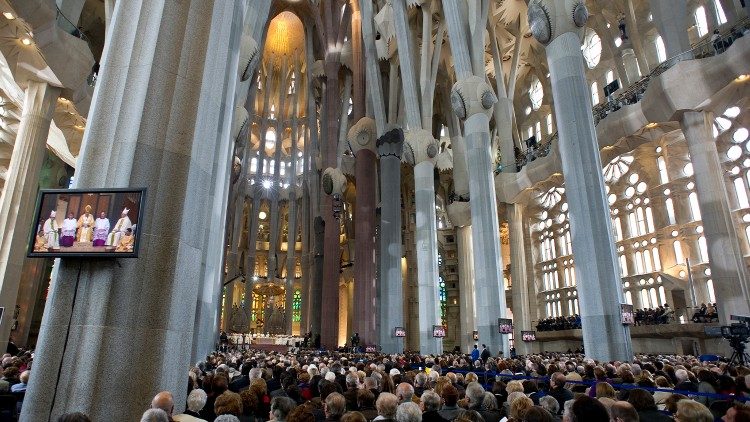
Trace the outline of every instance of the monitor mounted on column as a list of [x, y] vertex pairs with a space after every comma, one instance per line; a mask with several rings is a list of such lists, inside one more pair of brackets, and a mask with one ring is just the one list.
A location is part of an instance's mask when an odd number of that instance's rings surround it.
[[513, 326], [512, 319], [504, 318], [498, 318], [498, 330], [500, 334], [511, 334], [513, 331]]
[[394, 336], [397, 337], [406, 337], [406, 331], [404, 327], [395, 327], [394, 332]]
[[433, 328], [433, 337], [436, 338], [444, 338], [446, 335], [446, 327], [441, 325], [434, 325]]
[[32, 227], [29, 243], [28, 257], [51, 257], [104, 258], [108, 257], [129, 258], [137, 258], [140, 244], [139, 228], [143, 226], [143, 216], [146, 188], [126, 188], [122, 189], [68, 189], [40, 190], [33, 221], [29, 222]]
[[627, 304], [621, 304], [621, 323], [625, 325], [634, 325], [634, 309], [633, 305]]
[[522, 331], [521, 333], [522, 341], [527, 342], [532, 342], [536, 341], [535, 331]]

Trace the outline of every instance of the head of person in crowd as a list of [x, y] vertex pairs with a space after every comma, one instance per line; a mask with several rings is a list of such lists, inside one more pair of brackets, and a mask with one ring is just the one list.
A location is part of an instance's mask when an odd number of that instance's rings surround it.
[[389, 393], [384, 392], [379, 395], [376, 401], [376, 408], [378, 415], [385, 419], [390, 420], [395, 420], [396, 415], [396, 411], [399, 404], [399, 399], [395, 394]]
[[572, 405], [566, 410], [563, 420], [567, 422], [609, 422], [610, 417], [605, 407], [597, 400], [586, 395], [582, 395], [572, 400]]
[[403, 382], [397, 385], [396, 391], [396, 395], [399, 399], [399, 401], [403, 403], [412, 401], [414, 394], [414, 387], [406, 382]]
[[615, 401], [609, 409], [610, 414], [610, 418], [612, 422], [639, 422], [639, 416], [636, 410], [633, 405], [626, 401]]
[[243, 411], [243, 406], [241, 396], [238, 394], [230, 391], [226, 391], [217, 396], [214, 405], [214, 411], [217, 416], [227, 414], [238, 416], [242, 415]]
[[406, 402], [399, 404], [396, 413], [396, 422], [422, 422], [422, 412], [417, 404], [413, 402]]
[[710, 410], [705, 405], [690, 399], [682, 400], [677, 402], [677, 411], [674, 415], [674, 420], [677, 422], [713, 422], [714, 418]]
[[335, 392], [330, 394], [326, 397], [324, 405], [324, 409], [325, 415], [327, 420], [339, 420], [345, 411], [346, 401], [343, 395], [339, 393]]

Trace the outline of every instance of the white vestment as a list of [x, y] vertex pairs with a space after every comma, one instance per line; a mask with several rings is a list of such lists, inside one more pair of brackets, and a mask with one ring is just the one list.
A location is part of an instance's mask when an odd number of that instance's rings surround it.
[[46, 240], [46, 248], [59, 248], [59, 241], [58, 230], [59, 226], [54, 218], [49, 218], [44, 222], [43, 229], [44, 236]]
[[77, 228], [77, 220], [73, 218], [68, 218], [63, 221], [62, 230], [62, 236], [75, 236], [75, 232]]
[[115, 246], [119, 245], [120, 237], [126, 233], [127, 229], [132, 229], [132, 222], [127, 215], [120, 218], [116, 224], [114, 228], [110, 234], [107, 239], [106, 245], [111, 246]]

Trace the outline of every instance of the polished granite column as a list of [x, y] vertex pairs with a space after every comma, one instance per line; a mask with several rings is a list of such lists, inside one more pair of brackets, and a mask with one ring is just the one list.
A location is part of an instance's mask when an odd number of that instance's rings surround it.
[[389, 354], [403, 352], [404, 344], [404, 338], [394, 337], [394, 327], [404, 327], [403, 308], [403, 285], [401, 268], [402, 246], [401, 199], [400, 191], [401, 179], [401, 157], [404, 139], [403, 131], [398, 128], [390, 131], [378, 138], [376, 144], [380, 161], [381, 214], [380, 229], [380, 278], [377, 288], [378, 294], [380, 341], [381, 352]]
[[[581, 2], [577, 4], [573, 13], [556, 13], [567, 9], [565, 0], [533, 0], [529, 5], [528, 15], [533, 34], [546, 48], [560, 143], [559, 147], [569, 207], [569, 215], [573, 252], [575, 257], [580, 312], [582, 319], [584, 348], [588, 357], [604, 361], [615, 360], [631, 360], [633, 356], [628, 326], [621, 324], [619, 305], [624, 302], [618, 262], [611, 227], [610, 209], [605, 196], [601, 159], [591, 111], [592, 106], [581, 51], [581, 34], [589, 13]], [[550, 19], [555, 20], [550, 27]]]
[[191, 363], [197, 309], [203, 298], [212, 302], [205, 307], [206, 327], [216, 328], [217, 294], [223, 273], [204, 253], [222, 251], [224, 215], [216, 210], [226, 210], [233, 141], [230, 133], [234, 107], [231, 101], [236, 74], [242, 11], [240, 3], [203, 0], [153, 2], [117, 2], [109, 41], [105, 49], [76, 173], [76, 188], [146, 187], [148, 191], [139, 228], [140, 252], [138, 259], [81, 260], [61, 259], [49, 292], [32, 373], [21, 416], [24, 421], [54, 420], [65, 412], [82, 411], [94, 420], [138, 420], [156, 393], [165, 389], [174, 393], [175, 413], [183, 411], [187, 388], [186, 370]]

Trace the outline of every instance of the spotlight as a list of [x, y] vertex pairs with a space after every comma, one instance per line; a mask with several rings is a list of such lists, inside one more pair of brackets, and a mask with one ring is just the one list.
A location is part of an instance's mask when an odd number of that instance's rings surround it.
[[8, 20], [14, 20], [16, 18], [14, 14], [10, 12], [3, 12], [3, 16]]
[[272, 182], [269, 180], [264, 180], [262, 183], [263, 188], [266, 189], [270, 189]]
[[25, 37], [21, 39], [21, 43], [27, 46], [31, 45], [34, 42], [30, 39], [31, 38]]

